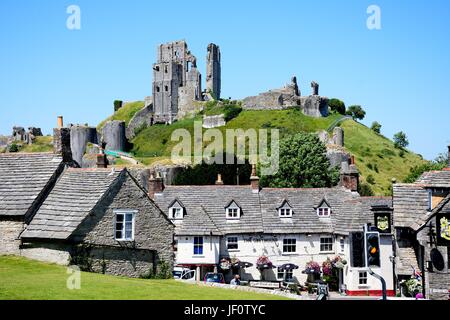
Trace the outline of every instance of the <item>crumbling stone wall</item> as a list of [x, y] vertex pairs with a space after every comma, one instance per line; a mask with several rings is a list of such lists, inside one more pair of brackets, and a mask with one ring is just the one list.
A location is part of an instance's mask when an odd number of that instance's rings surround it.
[[126, 137], [126, 133], [125, 122], [123, 121], [113, 120], [115, 121], [108, 121], [102, 129], [102, 139], [106, 144], [106, 150], [125, 151], [127, 141]]
[[82, 162], [86, 149], [88, 143], [98, 144], [99, 142], [97, 131], [95, 127], [91, 127], [80, 125], [75, 125], [70, 128], [70, 137], [71, 135], [70, 141], [73, 160], [77, 162], [82, 167]]
[[208, 45], [207, 52], [208, 52], [207, 57], [207, 64], [206, 89], [210, 99], [220, 100], [221, 96], [221, 54], [219, 46], [212, 43]]
[[136, 135], [137, 130], [138, 130], [145, 127], [152, 126], [154, 123], [153, 108], [153, 104], [151, 103], [147, 105], [142, 109], [136, 113], [129, 123], [126, 129], [126, 138], [129, 140], [133, 139]]
[[214, 128], [224, 126], [226, 125], [226, 123], [224, 114], [219, 114], [221, 115], [205, 116], [203, 118], [203, 128]]

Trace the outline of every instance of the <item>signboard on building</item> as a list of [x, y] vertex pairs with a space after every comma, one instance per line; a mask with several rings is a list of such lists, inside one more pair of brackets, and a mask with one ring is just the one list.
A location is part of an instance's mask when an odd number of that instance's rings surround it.
[[375, 216], [375, 226], [378, 232], [382, 234], [391, 233], [391, 214], [388, 212], [376, 212], [374, 216]]
[[437, 244], [441, 246], [450, 246], [450, 213], [441, 213], [436, 216], [436, 218]]
[[250, 287], [260, 288], [273, 289], [279, 289], [280, 287], [280, 282], [259, 281], [258, 281], [250, 281], [249, 284]]

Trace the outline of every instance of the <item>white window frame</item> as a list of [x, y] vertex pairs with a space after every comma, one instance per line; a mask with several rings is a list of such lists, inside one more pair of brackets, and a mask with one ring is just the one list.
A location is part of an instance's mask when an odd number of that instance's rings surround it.
[[[170, 209], [169, 219], [170, 218], [172, 220], [183, 220], [184, 216], [184, 208], [182, 207], [172, 206]], [[179, 214], [181, 215], [175, 214], [175, 211], [178, 211], [179, 209]]]
[[[239, 238], [236, 236], [228, 236], [226, 242], [228, 252], [229, 251], [238, 251], [239, 249]], [[229, 246], [231, 244], [238, 246], [235, 248], [230, 249]], [[230, 239], [236, 240], [234, 241], [230, 241]]]
[[359, 286], [367, 286], [368, 284], [368, 275], [367, 271], [359, 271], [358, 276], [358, 282]]
[[[323, 236], [321, 237], [320, 238], [320, 253], [328, 253], [333, 252], [334, 248], [334, 241], [335, 241], [333, 236]], [[324, 250], [323, 251], [322, 246], [331, 246], [331, 250]], [[324, 241], [326, 239], [331, 239], [331, 241], [326, 243], [322, 243], [323, 239]]]
[[226, 219], [229, 220], [239, 220], [241, 217], [241, 209], [234, 201], [230, 203], [230, 204], [226, 209]]
[[[284, 278], [285, 272], [286, 272], [286, 281], [292, 281], [294, 277], [293, 274], [293, 270], [287, 271], [282, 271], [281, 272], [279, 267], [277, 267], [277, 280], [281, 281], [285, 280]], [[289, 276], [290, 274], [290, 278]]]
[[329, 207], [325, 206], [326, 207], [321, 207], [317, 208], [317, 215], [321, 218], [329, 218], [331, 215], [331, 209]]
[[430, 213], [433, 209], [433, 191], [432, 189], [428, 189], [427, 192], [428, 192], [427, 197], [428, 195], [428, 210]]
[[279, 215], [279, 217], [284, 218], [291, 218], [292, 216], [292, 209], [290, 208], [280, 208], [278, 209]]
[[[114, 211], [115, 216], [114, 225], [114, 237], [116, 241], [134, 241], [135, 231], [135, 218], [137, 211], [133, 210], [116, 210], [118, 211]], [[126, 238], [126, 227], [127, 221], [126, 219], [127, 215], [131, 215], [132, 217], [131, 221], [132, 225], [131, 232], [131, 237]], [[124, 216], [123, 217], [122, 228], [120, 231], [122, 235], [121, 239], [117, 237], [117, 232], [119, 231], [117, 228], [117, 216], [119, 216], [120, 215]]]
[[[296, 254], [297, 252], [297, 239], [295, 238], [286, 238], [284, 239], [283, 240], [283, 245], [282, 250], [283, 254]], [[284, 251], [286, 250], [284, 249], [289, 247], [293, 247], [294, 249], [294, 251]], [[288, 243], [285, 243], [286, 242]]]
[[345, 251], [345, 238], [341, 237], [339, 241], [340, 249], [340, 253], [344, 253]]
[[[193, 256], [198, 257], [202, 257], [204, 256], [205, 244], [205, 237], [201, 236], [194, 236], [193, 239]], [[195, 249], [196, 247], [199, 248], [201, 247], [202, 248], [201, 253], [195, 253], [196, 249]], [[198, 244], [197, 245], [195, 239], [201, 239], [201, 246], [200, 244], [200, 240]]]

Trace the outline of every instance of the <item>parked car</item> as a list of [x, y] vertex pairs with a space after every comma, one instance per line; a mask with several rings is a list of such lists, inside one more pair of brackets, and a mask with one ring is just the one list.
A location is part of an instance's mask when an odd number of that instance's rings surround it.
[[225, 282], [225, 281], [224, 277], [222, 273], [216, 273], [210, 272], [206, 274], [204, 280], [205, 283], [211, 282], [216, 283], [220, 283], [224, 284]]
[[196, 279], [196, 271], [188, 268], [180, 267], [174, 267], [173, 270], [173, 278], [177, 280], [191, 281], [195, 281]]

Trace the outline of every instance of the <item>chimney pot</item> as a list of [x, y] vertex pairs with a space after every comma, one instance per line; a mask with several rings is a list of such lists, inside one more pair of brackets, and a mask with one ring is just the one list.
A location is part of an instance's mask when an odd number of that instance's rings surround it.
[[58, 116], [57, 123], [57, 128], [63, 128], [63, 116]]
[[252, 167], [252, 173], [250, 178], [251, 184], [252, 189], [254, 193], [259, 193], [260, 190], [259, 181], [260, 180], [258, 176], [257, 175], [256, 168], [256, 164], [253, 164]]
[[224, 185], [223, 181], [222, 180], [222, 175], [220, 174], [218, 174], [217, 180], [215, 184], [218, 185]]
[[159, 172], [156, 172], [156, 179], [153, 172], [151, 172], [148, 185], [148, 196], [153, 200], [155, 199], [155, 195], [163, 192], [164, 190], [164, 184]]
[[105, 154], [104, 153], [100, 153], [98, 154], [97, 155], [97, 168], [107, 168], [107, 158]]

